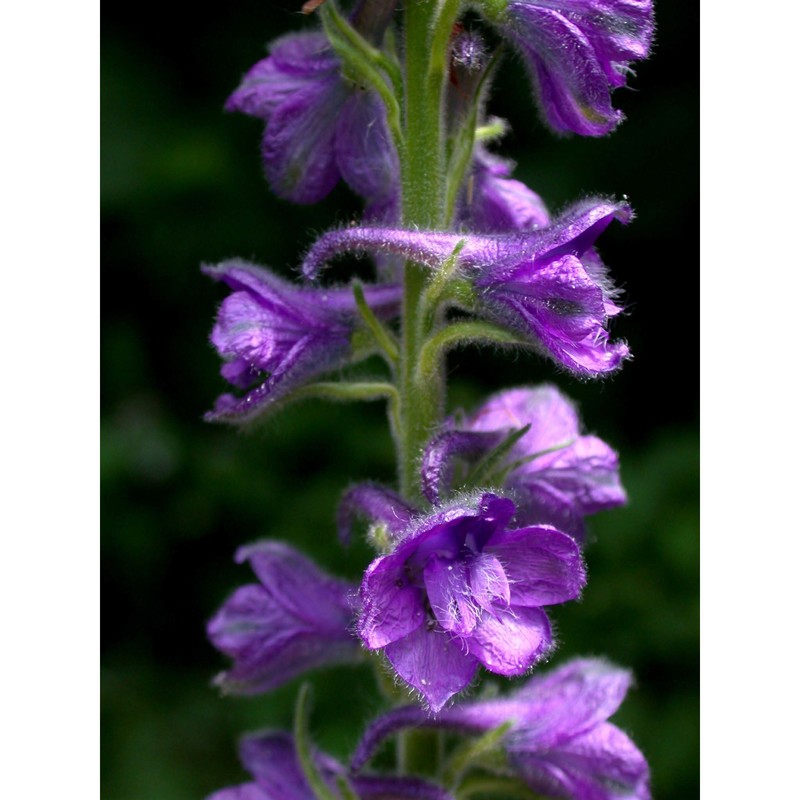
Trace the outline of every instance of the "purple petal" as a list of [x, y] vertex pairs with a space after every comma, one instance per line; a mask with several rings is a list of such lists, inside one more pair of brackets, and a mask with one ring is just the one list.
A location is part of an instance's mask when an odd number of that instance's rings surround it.
[[372, 214], [375, 219], [377, 204], [399, 204], [400, 167], [398, 158], [386, 124], [384, 106], [374, 93], [359, 91], [349, 99], [342, 110], [337, 123], [335, 144], [338, 166], [343, 178], [354, 191], [368, 200], [372, 207]]
[[423, 625], [404, 638], [390, 644], [384, 649], [387, 657], [400, 677], [422, 694], [433, 712], [438, 712], [452, 696], [466, 688], [472, 680], [478, 666], [477, 660], [464, 652], [460, 642], [445, 632]]
[[471, 200], [462, 213], [470, 229], [480, 233], [495, 233], [531, 230], [546, 226], [550, 220], [549, 214], [541, 198], [521, 182], [511, 179], [511, 168], [507, 163], [484, 150], [477, 148], [475, 158], [474, 181]]
[[514, 693], [514, 700], [526, 706], [525, 728], [528, 732], [525, 741], [529, 744], [546, 749], [559, 746], [564, 742], [604, 722], [617, 711], [631, 685], [632, 677], [630, 672], [601, 659], [575, 659], [555, 670], [532, 677], [526, 684]]
[[649, 770], [643, 755], [629, 738], [612, 724], [604, 723], [555, 749], [539, 750], [537, 746], [528, 747], [524, 735], [513, 737], [509, 745], [510, 760], [527, 783], [535, 790], [551, 796], [566, 796], [588, 800], [649, 800]]
[[546, 614], [539, 608], [514, 607], [507, 610], [496, 610], [491, 614], [485, 613], [471, 635], [465, 642], [470, 654], [476, 657], [490, 671], [507, 676], [522, 675], [542, 657], [550, 648], [552, 640], [551, 630]]
[[367, 648], [378, 649], [407, 636], [425, 623], [424, 594], [421, 587], [409, 584], [405, 572], [405, 557], [394, 554], [377, 558], [367, 569], [360, 591], [363, 607], [357, 630]]
[[237, 111], [266, 120], [280, 104], [315, 81], [336, 73], [340, 64], [325, 36], [315, 33], [302, 33], [285, 36], [272, 43], [269, 57], [256, 63], [244, 77], [239, 87], [229, 98], [225, 105], [226, 111]]
[[[265, 790], [269, 798], [280, 798], [280, 800], [312, 800], [314, 795], [304, 776], [296, 755], [295, 743], [290, 735], [283, 733], [264, 733], [244, 737], [240, 744], [239, 752], [243, 765], [255, 777], [257, 785]], [[330, 757], [318, 752], [313, 754], [314, 761], [322, 777], [333, 790], [335, 784], [335, 776], [345, 773], [343, 767]]]
[[518, 503], [517, 523], [524, 527], [536, 526], [549, 526], [569, 535], [581, 546], [585, 541], [586, 529], [583, 515], [568, 497], [557, 491], [545, 481], [538, 481], [535, 476], [517, 475], [513, 470], [505, 482], [509, 489], [513, 489]]
[[542, 231], [538, 244], [539, 252], [549, 259], [562, 255], [573, 255], [580, 258], [591, 248], [602, 233], [615, 219], [626, 225], [633, 219], [633, 213], [629, 204], [597, 197], [589, 197], [581, 201], [574, 203], [562, 212], [549, 228]]
[[457, 457], [467, 458], [473, 460], [481, 457], [503, 440], [503, 434], [494, 432], [481, 433], [453, 430], [448, 430], [439, 434], [430, 441], [423, 455], [421, 467], [421, 482], [423, 494], [432, 504], [439, 504], [443, 494], [451, 488], [453, 460]]
[[618, 368], [630, 353], [624, 343], [611, 344], [605, 327], [607, 319], [602, 289], [588, 275], [579, 259], [568, 254], [539, 267], [531, 262], [522, 264], [515, 272], [500, 279], [491, 275], [480, 278], [475, 285], [484, 291], [482, 300], [488, 315], [526, 335], [534, 335], [555, 359], [572, 371], [592, 376], [608, 373]]
[[508, 576], [500, 561], [493, 555], [485, 551], [469, 560], [469, 579], [472, 596], [479, 607], [490, 612], [499, 603], [501, 607], [508, 607], [510, 600], [510, 588]]
[[320, 570], [313, 562], [289, 546], [279, 542], [265, 541], [239, 548], [236, 554], [237, 563], [248, 562], [266, 590], [301, 618], [306, 617], [317, 622], [326, 621], [332, 631], [339, 629], [343, 620], [349, 619], [351, 604], [350, 599], [354, 594], [353, 587], [349, 582], [333, 578]]
[[433, 613], [443, 630], [460, 635], [468, 635], [476, 626], [478, 609], [474, 606], [468, 580], [469, 572], [467, 565], [462, 561], [456, 561], [431, 556], [424, 567], [424, 578], [429, 602]]
[[581, 436], [569, 447], [555, 452], [519, 468], [516, 480], [521, 482], [530, 477], [532, 483], [545, 483], [584, 515], [592, 514], [624, 504], [628, 499], [619, 479], [619, 460], [615, 451], [596, 436]]
[[505, 390], [495, 395], [465, 421], [469, 430], [487, 435], [530, 425], [529, 431], [516, 443], [506, 459], [507, 464], [516, 464], [507, 477], [507, 485], [515, 490], [518, 503], [517, 522], [522, 525], [549, 524], [582, 540], [584, 530], [583, 516], [623, 504], [626, 500], [625, 492], [620, 483], [618, 457], [614, 450], [595, 436], [580, 436], [580, 421], [575, 405], [554, 386]]
[[[240, 260], [232, 260], [213, 267], [204, 267], [203, 271], [214, 279], [223, 281], [235, 291], [222, 304], [210, 339], [226, 362], [222, 368], [223, 376], [246, 394], [239, 398], [226, 394], [219, 398], [214, 411], [205, 417], [210, 420], [247, 421], [312, 377], [346, 363], [350, 353], [350, 338], [357, 324], [357, 310], [351, 288], [329, 289], [299, 287], [279, 278], [267, 270]], [[378, 317], [390, 318], [399, 312], [401, 289], [395, 285], [364, 287], [365, 298]]]
[[397, 536], [406, 528], [415, 511], [408, 503], [396, 493], [377, 484], [365, 483], [354, 486], [343, 495], [337, 514], [337, 527], [340, 541], [344, 544], [349, 544], [355, 518], [360, 515], [367, 517], [370, 521], [383, 523], [390, 534]]
[[540, 108], [547, 122], [557, 133], [577, 132], [583, 135], [600, 136], [609, 133], [624, 117], [611, 106], [609, 82], [595, 51], [580, 29], [556, 10], [524, 1], [509, 3], [509, 12], [516, 26], [510, 29], [510, 36], [522, 53], [533, 84]]
[[568, 445], [579, 436], [580, 422], [575, 406], [555, 386], [545, 385], [533, 388], [521, 388], [505, 390], [490, 397], [466, 422], [471, 431], [490, 432], [505, 431], [530, 425], [530, 429], [516, 444], [510, 455], [512, 460], [543, 452], [557, 446]]
[[578, 597], [586, 582], [586, 575], [578, 545], [570, 536], [554, 529], [541, 526], [504, 532], [492, 538], [485, 549], [500, 561], [511, 585], [511, 603], [515, 610], [520, 606], [529, 608], [565, 602]]
[[323, 665], [357, 661], [360, 655], [358, 640], [349, 632], [352, 625], [351, 598], [355, 593], [355, 587], [327, 576], [292, 549], [277, 543], [263, 543], [241, 549], [237, 555], [239, 562], [248, 558], [263, 585], [249, 585], [242, 587], [233, 594], [209, 623], [208, 636], [216, 647], [234, 659], [234, 667], [216, 679], [226, 690], [240, 694], [250, 694], [269, 690], [310, 669]]
[[279, 197], [301, 204], [315, 203], [323, 198], [334, 188], [340, 176], [336, 161], [335, 142], [336, 122], [342, 106], [347, 99], [348, 91], [336, 75], [309, 84], [279, 105], [271, 115], [262, 142], [262, 154], [266, 174], [273, 190]]
[[537, 0], [513, 0], [508, 4], [503, 29], [523, 54], [544, 118], [556, 132], [599, 136], [610, 132], [623, 117], [611, 104], [611, 90], [625, 84], [629, 61], [646, 57], [653, 34], [652, 3], [648, 0], [563, 0], [559, 3], [541, 2]]

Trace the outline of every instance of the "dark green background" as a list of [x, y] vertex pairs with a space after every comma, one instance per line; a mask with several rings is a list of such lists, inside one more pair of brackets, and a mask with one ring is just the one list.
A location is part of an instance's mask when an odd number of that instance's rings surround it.
[[[220, 111], [223, 101], [272, 37], [313, 24], [295, 13], [301, 2], [248, 1], [209, 10], [145, 2], [107, 7], [103, 16], [102, 111], [102, 304], [102, 476], [103, 794], [110, 800], [189, 800], [245, 778], [235, 759], [235, 739], [243, 730], [288, 725], [297, 682], [263, 698], [221, 699], [208, 683], [225, 662], [204, 639], [204, 622], [233, 588], [251, 579], [246, 568], [231, 564], [236, 546], [266, 536], [287, 540], [318, 558], [329, 570], [357, 579], [370, 554], [362, 544], [345, 553], [335, 542], [332, 521], [338, 495], [350, 481], [393, 478], [393, 454], [380, 405], [332, 406], [314, 401], [286, 410], [255, 435], [207, 425], [200, 418], [224, 386], [207, 337], [222, 290], [199, 275], [198, 264], [241, 255], [289, 274], [316, 233], [354, 218], [359, 204], [343, 188], [315, 207], [294, 207], [270, 195], [259, 165], [260, 122]], [[629, 341], [636, 358], [617, 377], [601, 383], [578, 383], [539, 359], [471, 349], [451, 357], [451, 405], [473, 406], [489, 391], [515, 384], [554, 381], [580, 402], [586, 425], [620, 449], [630, 506], [595, 518], [587, 558], [591, 577], [582, 602], [554, 609], [561, 645], [552, 663], [576, 654], [603, 654], [635, 670], [638, 683], [615, 720], [631, 733], [651, 762], [655, 797], [682, 799], [698, 794], [698, 374], [697, 271], [698, 187], [697, 6], [684, 0], [658, 7], [659, 32], [651, 61], [638, 65], [633, 90], [614, 95], [630, 118], [610, 138], [558, 140], [542, 129], [535, 114], [521, 64], [511, 57], [503, 68], [488, 110], [510, 120], [513, 128], [500, 151], [518, 161], [517, 175], [541, 193], [553, 209], [589, 193], [628, 195], [639, 216], [630, 227], [613, 226], [600, 241], [601, 252], [625, 291], [630, 314], [616, 323], [615, 332]], [[344, 757], [377, 704], [369, 672], [339, 669], [315, 675], [314, 733], [325, 749]]]

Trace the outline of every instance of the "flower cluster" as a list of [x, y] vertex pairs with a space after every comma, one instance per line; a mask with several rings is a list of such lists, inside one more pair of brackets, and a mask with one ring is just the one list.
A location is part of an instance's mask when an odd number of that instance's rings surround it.
[[[240, 756], [253, 781], [212, 794], [211, 800], [457, 798], [465, 771], [492, 773], [502, 786], [580, 800], [648, 799], [648, 764], [627, 735], [609, 721], [631, 684], [631, 674], [596, 658], [571, 661], [496, 698], [465, 700], [459, 696], [488, 673], [506, 678], [526, 676], [556, 650], [548, 608], [579, 598], [587, 581], [587, 517], [626, 503], [616, 451], [584, 430], [575, 404], [552, 384], [499, 391], [474, 410], [445, 415], [444, 355], [456, 344], [489, 342], [538, 351], [569, 376], [600, 379], [618, 371], [631, 356], [627, 345], [608, 330], [624, 307], [595, 243], [614, 219], [626, 225], [634, 216], [628, 202], [589, 196], [552, 215], [539, 195], [513, 176], [513, 165], [489, 146], [508, 126], [486, 113], [487, 93], [501, 51], [488, 44], [498, 34], [525, 62], [541, 117], [554, 132], [594, 136], [609, 133], [624, 117], [611, 103], [611, 92], [627, 83], [631, 63], [647, 56], [654, 31], [651, 0], [507, 0], [406, 4], [402, 28], [395, 0], [359, 0], [345, 17], [330, 0], [304, 6], [321, 17], [322, 29], [283, 36], [246, 75], [225, 106], [264, 121], [262, 156], [266, 178], [277, 195], [294, 203], [317, 203], [342, 179], [365, 202], [362, 221], [320, 235], [302, 258], [299, 283], [241, 259], [203, 268], [232, 291], [221, 303], [210, 338], [232, 390], [220, 395], [207, 420], [250, 423], [295, 398], [317, 394], [345, 400], [386, 400], [398, 454], [399, 486], [357, 482], [342, 495], [335, 526], [345, 547], [364, 521], [375, 556], [353, 584], [330, 576], [288, 544], [264, 541], [239, 549], [235, 560], [248, 563], [259, 581], [237, 589], [208, 623], [208, 637], [233, 664], [215, 680], [226, 693], [262, 693], [324, 666], [368, 661], [395, 678], [389, 701], [410, 695], [416, 703], [387, 710], [369, 726], [348, 767], [312, 747], [303, 724], [295, 723], [295, 736], [273, 731], [245, 737]], [[363, 772], [384, 738], [426, 727], [482, 738], [477, 757], [441, 784], [417, 777]], [[372, 256], [380, 265], [375, 283], [326, 286], [321, 275], [329, 261], [348, 252]], [[385, 376], [366, 375], [360, 361], [377, 354], [385, 361]], [[487, 36], [461, 20], [469, 6], [495, 32]]]

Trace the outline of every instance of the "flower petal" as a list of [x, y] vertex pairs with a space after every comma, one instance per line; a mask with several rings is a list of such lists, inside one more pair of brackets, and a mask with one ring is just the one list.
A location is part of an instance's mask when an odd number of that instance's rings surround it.
[[226, 111], [237, 111], [266, 120], [279, 105], [312, 82], [337, 71], [340, 64], [324, 35], [313, 33], [290, 34], [271, 43], [269, 57], [257, 62], [244, 77], [239, 87], [228, 99], [225, 105]]
[[266, 174], [273, 190], [279, 197], [301, 204], [315, 203], [329, 194], [338, 182], [340, 175], [336, 161], [335, 144], [336, 120], [348, 93], [337, 74], [310, 84], [282, 103], [271, 115], [262, 142], [262, 155]]
[[572, 537], [554, 529], [543, 526], [535, 526], [497, 534], [487, 545], [485, 552], [495, 556], [502, 564], [511, 587], [511, 603], [515, 610], [518, 606], [533, 607], [561, 603], [578, 597], [586, 582], [586, 575], [579, 548]]
[[514, 700], [526, 706], [526, 743], [531, 746], [536, 745], [544, 750], [555, 747], [604, 722], [618, 710], [632, 682], [631, 673], [604, 660], [584, 658], [575, 659], [548, 673], [536, 675], [514, 693]]
[[405, 558], [396, 554], [377, 558], [367, 569], [360, 591], [363, 607], [357, 630], [367, 649], [378, 649], [407, 636], [425, 623], [424, 594], [422, 588], [409, 583], [405, 571]]
[[532, 230], [546, 226], [551, 219], [543, 201], [539, 196], [520, 181], [511, 179], [511, 168], [508, 163], [482, 149], [476, 149], [475, 166], [473, 172], [474, 182], [470, 200], [462, 212], [469, 229], [481, 233], [495, 233]]
[[652, 0], [561, 0], [557, 2], [538, 0], [511, 0], [500, 26], [523, 55], [543, 117], [556, 132], [598, 136], [609, 133], [624, 116], [611, 105], [611, 90], [625, 84], [630, 61], [647, 57], [653, 31]]
[[454, 430], [446, 430], [433, 438], [424, 451], [421, 467], [421, 481], [423, 494], [432, 504], [438, 504], [446, 492], [451, 488], [453, 461], [457, 456], [473, 460], [479, 458], [501, 442], [504, 434], [493, 431], [488, 433]]
[[446, 631], [461, 635], [468, 635], [476, 626], [478, 609], [473, 602], [468, 581], [469, 570], [465, 562], [439, 558], [434, 555], [428, 559], [424, 569], [424, 578], [427, 595], [432, 611], [440, 626]]
[[535, 790], [551, 796], [566, 796], [591, 800], [649, 800], [649, 770], [644, 757], [627, 735], [611, 724], [604, 723], [553, 749], [541, 750], [537, 745], [528, 750], [524, 735], [512, 737], [508, 747], [511, 762], [527, 783]]
[[438, 712], [452, 696], [466, 688], [472, 680], [479, 664], [474, 657], [464, 652], [460, 642], [441, 630], [423, 625], [404, 638], [389, 644], [385, 650], [386, 655], [400, 677], [422, 694], [433, 712]]
[[507, 610], [496, 610], [493, 614], [485, 613], [469, 638], [464, 641], [470, 653], [483, 663], [486, 668], [495, 673], [507, 676], [522, 675], [546, 653], [552, 642], [550, 625], [546, 614], [539, 608], [514, 607]]
[[[269, 798], [280, 798], [280, 800], [310, 800], [315, 795], [307, 782], [297, 759], [294, 738], [286, 733], [263, 733], [246, 736], [241, 740], [239, 750], [240, 759], [245, 767], [256, 779], [256, 783], [266, 791]], [[320, 752], [315, 752], [312, 757], [322, 778], [333, 791], [335, 784], [335, 777], [344, 773], [344, 768], [330, 756]]]
[[507, 607], [510, 602], [510, 587], [507, 575], [499, 559], [485, 550], [469, 560], [469, 578], [472, 595], [475, 601], [483, 610], [491, 611], [498, 603], [503, 607]]
[[324, 665], [359, 661], [361, 651], [358, 641], [350, 631], [352, 625], [351, 600], [356, 588], [321, 573], [315, 566], [288, 547], [274, 543], [264, 543], [240, 551], [240, 558], [249, 558], [264, 585], [247, 585], [234, 592], [208, 624], [208, 635], [214, 645], [235, 661], [233, 667], [215, 680], [224, 690], [238, 694], [252, 694], [274, 689], [302, 672]]
[[367, 199], [373, 208], [373, 215], [378, 204], [399, 204], [400, 164], [386, 124], [386, 113], [381, 101], [374, 93], [361, 91], [355, 93], [347, 102], [341, 112], [337, 123], [335, 144], [338, 167], [342, 176], [353, 191]]

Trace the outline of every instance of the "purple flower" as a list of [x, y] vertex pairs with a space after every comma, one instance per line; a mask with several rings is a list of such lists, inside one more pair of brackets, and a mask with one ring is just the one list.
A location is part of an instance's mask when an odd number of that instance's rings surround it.
[[625, 116], [611, 104], [611, 90], [625, 85], [631, 62], [648, 57], [654, 30], [653, 0], [510, 0], [495, 20], [503, 33], [521, 53], [531, 79], [539, 108], [547, 124], [557, 132], [599, 136], [611, 132]]
[[[206, 415], [208, 420], [247, 421], [312, 377], [345, 364], [351, 356], [351, 338], [359, 318], [351, 288], [321, 289], [294, 286], [262, 268], [240, 260], [232, 260], [203, 270], [208, 276], [224, 282], [235, 291], [222, 302], [211, 336], [211, 342], [224, 360], [221, 372], [224, 378], [244, 393], [240, 398], [227, 393], [218, 398], [215, 409]], [[392, 285], [364, 287], [365, 298], [377, 315], [384, 318], [395, 316], [399, 310], [401, 289]]]
[[488, 493], [474, 500], [458, 502], [417, 520], [404, 531], [393, 551], [374, 560], [367, 570], [359, 592], [363, 606], [357, 629], [367, 649], [382, 649], [400, 677], [421, 693], [433, 711], [439, 711], [450, 697], [469, 685], [480, 663], [493, 672], [508, 676], [522, 675], [548, 651], [552, 642], [550, 624], [542, 607], [576, 598], [585, 584], [585, 573], [578, 547], [571, 537], [547, 525], [513, 528], [514, 502]]
[[435, 437], [425, 451], [422, 464], [422, 489], [431, 502], [440, 502], [442, 494], [448, 490], [453, 460], [458, 456], [474, 461], [485, 455], [516, 430], [530, 424], [530, 430], [519, 439], [505, 456], [500, 467], [508, 470], [502, 486], [514, 491], [519, 503], [516, 519], [522, 524], [547, 523], [573, 535], [581, 542], [584, 537], [584, 516], [625, 504], [627, 497], [620, 483], [618, 456], [608, 445], [595, 436], [581, 435], [581, 422], [575, 406], [555, 386], [542, 386], [537, 388], [522, 388], [503, 391], [493, 396], [457, 429], [451, 427]]
[[[297, 757], [293, 738], [289, 734], [266, 732], [244, 737], [240, 745], [240, 757], [244, 766], [255, 779], [251, 782], [220, 790], [209, 796], [206, 800], [316, 800], [316, 795], [304, 775]], [[451, 795], [436, 785], [418, 779], [362, 775], [350, 778], [350, 782], [359, 797], [366, 800], [453, 800]], [[336, 779], [346, 777], [346, 769], [334, 759], [322, 752], [315, 752], [312, 756], [316, 769], [333, 794], [338, 797], [336, 789]]]
[[376, 720], [366, 732], [354, 755], [352, 767], [357, 771], [370, 759], [380, 742], [393, 733], [407, 727], [427, 726], [454, 729], [464, 733], [481, 734], [510, 721], [511, 727], [501, 744], [513, 769], [533, 790], [546, 796], [582, 800], [646, 800], [650, 799], [648, 766], [642, 754], [626, 734], [606, 720], [618, 709], [631, 683], [631, 673], [598, 659], [577, 659], [547, 674], [534, 676], [520, 689], [501, 699], [468, 703], [444, 710], [438, 717], [429, 718], [415, 706], [397, 709]]
[[511, 179], [512, 170], [509, 163], [481, 148], [477, 148], [475, 153], [471, 188], [463, 202], [460, 217], [468, 229], [480, 233], [496, 233], [533, 230], [547, 226], [551, 220], [545, 205], [539, 196], [520, 181]]
[[263, 542], [238, 549], [236, 556], [237, 563], [248, 562], [261, 583], [245, 585], [234, 592], [208, 624], [207, 633], [214, 646], [234, 660], [233, 668], [219, 675], [215, 682], [227, 692], [238, 694], [252, 694], [272, 690], [305, 671], [324, 665], [359, 661], [361, 653], [359, 642], [351, 632], [353, 617], [351, 600], [355, 595], [355, 587], [322, 573], [315, 565], [289, 546], [275, 542]]
[[633, 216], [628, 204], [591, 198], [572, 205], [546, 228], [513, 234], [493, 235], [360, 227], [337, 230], [323, 235], [308, 252], [302, 269], [307, 277], [315, 278], [327, 260], [346, 250], [399, 254], [435, 269], [449, 257], [458, 243], [465, 241], [458, 260], [465, 273], [472, 276], [476, 294], [476, 311], [486, 318], [511, 329], [549, 354], [555, 361], [580, 376], [595, 377], [615, 371], [630, 354], [625, 342], [610, 342], [607, 327], [610, 318], [622, 312], [604, 266], [594, 248], [595, 241], [615, 218], [626, 224]]
[[[341, 62], [322, 33], [300, 33], [282, 37], [272, 44], [269, 56], [256, 64], [244, 77], [240, 85], [227, 101], [225, 110], [242, 112], [266, 121], [262, 150], [265, 173], [275, 193], [285, 199], [306, 204], [320, 201], [343, 178], [354, 191], [366, 198], [370, 219], [390, 221], [398, 203], [399, 162], [387, 128], [385, 110], [377, 94], [359, 88], [341, 76]], [[365, 35], [379, 41], [395, 3], [384, 0], [365, 0], [352, 15], [351, 23]]]

